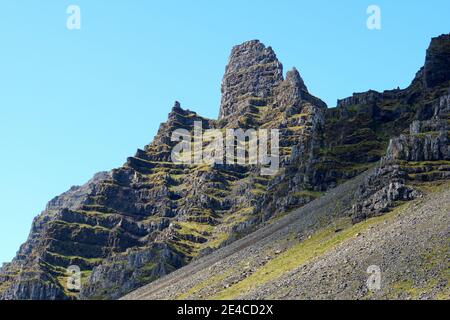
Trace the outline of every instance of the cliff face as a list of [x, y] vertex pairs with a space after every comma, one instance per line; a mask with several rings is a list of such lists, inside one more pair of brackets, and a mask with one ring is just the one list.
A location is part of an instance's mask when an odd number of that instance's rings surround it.
[[434, 38], [429, 47], [427, 51], [426, 60], [425, 65], [423, 71], [423, 77], [424, 85], [429, 89], [435, 88], [435, 87], [446, 83], [450, 76], [450, 71], [448, 67], [450, 60], [450, 56], [447, 54], [450, 50], [450, 44], [448, 40], [448, 35], [441, 35], [440, 37]]
[[[324, 102], [310, 94], [298, 71], [294, 68], [283, 77], [282, 66], [272, 49], [255, 40], [234, 47], [222, 82], [222, 100], [218, 120], [205, 119], [193, 112], [182, 108], [177, 101], [151, 144], [140, 150], [121, 167], [98, 175], [82, 187], [75, 187], [50, 202], [45, 211], [34, 220], [29, 238], [12, 262], [0, 270], [0, 297], [4, 299], [30, 299], [117, 298], [134, 289], [157, 279], [253, 231], [270, 219], [318, 198], [323, 193], [375, 165], [384, 155], [389, 144], [388, 157], [406, 161], [448, 161], [448, 137], [443, 126], [448, 125], [449, 51], [450, 35], [433, 39], [427, 54], [425, 65], [408, 88], [380, 93], [372, 91], [341, 100], [336, 109], [327, 109]], [[276, 176], [261, 176], [261, 165], [178, 165], [171, 162], [170, 154], [175, 142], [171, 141], [171, 134], [176, 128], [193, 132], [195, 122], [201, 122], [203, 129], [255, 128], [280, 130], [280, 170]], [[361, 200], [354, 213], [356, 221], [381, 212], [371, 203], [376, 187], [360, 190]], [[66, 267], [77, 264], [82, 270], [82, 295], [68, 290]], [[390, 139], [406, 132], [410, 126], [412, 134], [401, 136], [389, 143]], [[449, 179], [445, 173], [436, 175], [432, 179]], [[386, 208], [397, 200], [392, 198]]]
[[411, 123], [409, 132], [391, 140], [388, 147], [386, 155], [373, 173], [358, 190], [358, 198], [353, 210], [353, 219], [355, 223], [371, 217], [383, 214], [396, 206], [399, 202], [412, 200], [422, 195], [417, 186], [424, 182], [450, 180], [450, 146], [449, 142], [450, 134], [450, 90], [428, 105], [432, 115], [429, 120], [416, 120]]
[[219, 120], [226, 120], [230, 116], [237, 117], [249, 106], [248, 98], [258, 98], [263, 99], [273, 97], [273, 90], [283, 79], [283, 69], [282, 65], [278, 60], [272, 48], [267, 48], [256, 39], [234, 47], [232, 50], [222, 83], [222, 97], [220, 111]]

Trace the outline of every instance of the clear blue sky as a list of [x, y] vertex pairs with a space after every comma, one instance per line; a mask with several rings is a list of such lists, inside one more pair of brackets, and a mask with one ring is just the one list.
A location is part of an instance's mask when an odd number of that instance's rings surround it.
[[[450, 1], [383, 1], [298, 1], [227, 0], [223, 1], [191, 0], [177, 1], [115, 0], [52, 0], [40, 1], [30, 0], [10, 1], [0, 3], [0, 178], [0, 262], [9, 261], [27, 237], [33, 217], [41, 212], [49, 200], [72, 186], [84, 183], [96, 172], [120, 166], [138, 148], [150, 142], [160, 123], [164, 121], [175, 100], [207, 117], [217, 117], [220, 98], [220, 82], [231, 47], [244, 41], [256, 38], [273, 47], [286, 70], [295, 65], [300, 71], [311, 92], [334, 106], [337, 99], [351, 95], [353, 91], [380, 90], [407, 86], [421, 65], [431, 37], [450, 32]], [[372, 32], [366, 28], [366, 10], [369, 4], [378, 4], [382, 11], [382, 30]], [[81, 31], [66, 30], [66, 9], [71, 3], [81, 7]]]

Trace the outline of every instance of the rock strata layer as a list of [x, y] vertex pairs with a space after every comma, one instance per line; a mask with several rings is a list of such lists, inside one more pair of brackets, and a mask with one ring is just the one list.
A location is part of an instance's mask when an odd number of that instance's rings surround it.
[[[297, 69], [290, 70], [283, 77], [283, 69], [273, 50], [256, 40], [247, 42], [233, 48], [222, 83], [222, 96], [219, 119], [206, 119], [175, 102], [166, 122], [161, 125], [153, 141], [127, 160], [124, 165], [110, 172], [98, 174], [84, 186], [76, 187], [50, 201], [46, 209], [34, 220], [28, 240], [21, 247], [12, 262], [4, 265], [0, 271], [0, 299], [114, 299], [166, 275], [241, 238], [289, 212], [319, 198], [326, 192], [377, 165], [378, 169], [359, 187], [358, 198], [351, 212], [354, 223], [385, 212], [401, 201], [406, 201], [421, 195], [414, 183], [449, 179], [448, 129], [450, 72], [450, 35], [433, 38], [424, 65], [408, 88], [379, 92], [371, 91], [340, 100], [337, 108], [328, 109], [325, 103], [311, 94]], [[171, 161], [171, 151], [176, 143], [171, 138], [172, 131], [183, 128], [192, 134], [195, 122], [201, 122], [203, 129], [278, 129], [280, 133], [280, 169], [275, 176], [261, 176], [261, 165], [224, 164], [220, 165], [177, 165]], [[67, 267], [78, 265], [83, 273], [81, 294], [67, 287]]]

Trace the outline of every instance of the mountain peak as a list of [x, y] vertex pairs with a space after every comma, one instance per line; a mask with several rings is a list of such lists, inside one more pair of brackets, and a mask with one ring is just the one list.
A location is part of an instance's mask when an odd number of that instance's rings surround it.
[[182, 111], [183, 111], [183, 108], [182, 110], [181, 105], [179, 101], [175, 101], [173, 106], [172, 109], [173, 112]]
[[267, 47], [258, 40], [251, 40], [236, 46], [232, 49], [222, 82], [222, 96], [219, 119], [222, 119], [239, 112], [242, 107], [241, 101], [251, 97], [264, 98], [273, 95], [273, 88], [283, 80], [283, 67], [271, 47]]
[[233, 47], [230, 57], [230, 63], [233, 59], [235, 63], [239, 58], [243, 63], [248, 65], [251, 63], [251, 59], [247, 61], [242, 61], [248, 58], [253, 58], [251, 57], [259, 58], [262, 60], [267, 58], [271, 60], [276, 60], [276, 54], [270, 46], [266, 47], [263, 43], [258, 40], [251, 40], [242, 43]]
[[426, 58], [424, 69], [424, 83], [427, 88], [432, 88], [445, 82], [450, 80], [450, 34], [444, 34], [439, 36], [432, 39], [429, 48], [427, 49]]
[[293, 68], [293, 69], [287, 72], [286, 77], [286, 81], [290, 82], [293, 85], [307, 92], [308, 90], [298, 70], [294, 67]]

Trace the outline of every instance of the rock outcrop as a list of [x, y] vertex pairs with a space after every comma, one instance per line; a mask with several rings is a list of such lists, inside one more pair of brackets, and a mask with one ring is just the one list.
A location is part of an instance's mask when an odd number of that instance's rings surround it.
[[439, 85], [446, 83], [450, 77], [450, 71], [449, 67], [450, 61], [450, 56], [447, 54], [450, 50], [450, 34], [446, 34], [435, 38], [433, 38], [430, 46], [427, 51], [426, 59], [424, 69], [424, 82], [427, 88], [431, 89]]
[[250, 98], [263, 99], [273, 96], [273, 90], [283, 79], [283, 68], [271, 47], [267, 47], [257, 40], [253, 40], [234, 47], [232, 50], [222, 83], [222, 98], [219, 117], [219, 120], [226, 120], [230, 116], [235, 117], [241, 115], [241, 112], [248, 106], [248, 102]]
[[370, 217], [385, 213], [394, 207], [398, 202], [409, 201], [419, 196], [421, 192], [414, 187], [417, 182], [446, 180], [450, 179], [450, 130], [449, 125], [450, 117], [449, 88], [448, 93], [438, 98], [427, 106], [432, 109], [427, 113], [433, 115], [429, 120], [414, 120], [410, 126], [409, 134], [403, 134], [391, 140], [387, 149], [387, 154], [381, 161], [380, 165], [359, 189], [357, 204], [354, 206], [352, 216], [355, 223]]
[[[0, 269], [0, 299], [109, 299], [116, 298], [157, 279], [252, 232], [272, 219], [321, 197], [323, 193], [373, 167], [384, 157], [381, 168], [360, 189], [358, 203], [353, 212], [355, 222], [382, 213], [400, 201], [410, 200], [420, 194], [409, 182], [448, 179], [448, 134], [449, 68], [449, 39], [446, 35], [434, 39], [428, 51], [425, 65], [408, 88], [379, 92], [371, 91], [341, 100], [336, 108], [328, 109], [325, 103], [310, 93], [298, 70], [294, 68], [283, 77], [283, 68], [272, 49], [255, 40], [234, 47], [223, 78], [220, 114], [217, 120], [205, 119], [175, 102], [166, 122], [161, 125], [152, 143], [137, 151], [122, 167], [97, 175], [84, 186], [74, 188], [49, 202], [45, 211], [35, 219], [29, 238], [12, 262]], [[279, 129], [280, 168], [275, 176], [261, 176], [261, 164], [244, 165], [235, 163], [213, 164], [176, 164], [171, 161], [171, 152], [177, 142], [171, 139], [173, 130], [182, 129], [192, 134], [196, 123], [201, 123], [203, 129]], [[67, 287], [67, 267], [78, 265], [82, 273], [82, 294]]]

